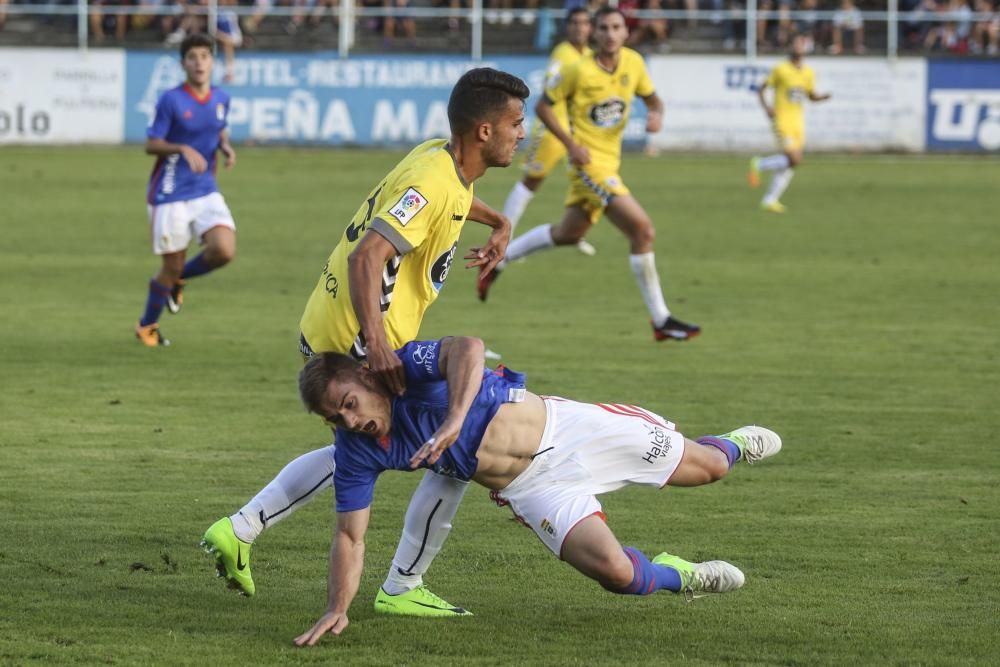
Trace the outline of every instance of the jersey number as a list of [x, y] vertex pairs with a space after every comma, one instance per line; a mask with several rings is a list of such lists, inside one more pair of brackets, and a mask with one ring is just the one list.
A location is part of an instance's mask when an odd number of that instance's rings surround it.
[[368, 209], [364, 219], [358, 227], [352, 222], [347, 229], [346, 234], [347, 240], [351, 243], [355, 242], [366, 228], [367, 223], [371, 221], [376, 200], [381, 190], [384, 186], [383, 183], [373, 194], [367, 201]]

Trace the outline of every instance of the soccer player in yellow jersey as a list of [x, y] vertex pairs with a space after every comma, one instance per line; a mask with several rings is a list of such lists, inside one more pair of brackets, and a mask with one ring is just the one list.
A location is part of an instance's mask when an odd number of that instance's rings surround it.
[[[306, 359], [320, 352], [341, 352], [364, 362], [390, 393], [400, 396], [406, 388], [402, 363], [394, 351], [416, 337], [424, 312], [436, 299], [450, 271], [465, 219], [478, 221], [494, 229], [485, 245], [466, 254], [467, 265], [489, 273], [503, 256], [511, 232], [506, 218], [474, 197], [473, 183], [491, 166], [510, 166], [519, 141], [524, 138], [524, 102], [530, 91], [521, 79], [487, 67], [466, 72], [453, 88], [448, 105], [451, 139], [432, 140], [419, 145], [376, 185], [361, 204], [323, 268], [301, 321], [300, 351]], [[444, 601], [423, 586], [422, 577], [445, 540], [468, 482], [431, 472], [421, 481], [407, 511], [402, 538], [387, 579], [376, 597], [375, 608], [379, 612], [423, 616], [455, 616], [469, 613]], [[218, 520], [205, 534], [204, 545], [215, 554], [218, 572], [246, 595], [256, 591], [249, 569], [250, 545], [263, 530], [289, 515], [333, 482], [335, 445], [330, 445], [294, 459], [238, 513]]]
[[[647, 132], [656, 133], [662, 126], [663, 103], [656, 94], [642, 58], [636, 51], [623, 47], [628, 35], [624, 16], [617, 8], [603, 7], [594, 14], [594, 33], [597, 51], [564, 70], [535, 107], [536, 114], [566, 147], [573, 166], [564, 217], [558, 225], [547, 224], [532, 229], [510, 243], [505, 258], [495, 272], [482, 276], [477, 287], [482, 301], [505, 263], [552, 246], [576, 244], [605, 213], [630, 241], [630, 265], [650, 314], [655, 340], [686, 340], [700, 333], [700, 328], [673, 317], [664, 300], [655, 263], [653, 247], [655, 232], [650, 218], [619, 177], [622, 137], [633, 97], [638, 95], [647, 107]], [[569, 104], [571, 133], [561, 126], [551, 107], [565, 100]]]
[[[524, 178], [513, 187], [506, 200], [503, 211], [511, 223], [512, 233], [537, 190], [555, 166], [566, 157], [566, 147], [550, 132], [541, 121], [535, 120], [524, 165]], [[585, 7], [576, 7], [567, 13], [565, 27], [566, 39], [553, 49], [546, 73], [545, 88], [552, 86], [561, 75], [562, 69], [593, 53], [588, 44], [592, 29], [590, 14]], [[569, 127], [567, 104], [562, 102], [552, 107], [563, 128]], [[585, 239], [581, 239], [577, 248], [585, 254], [593, 255], [596, 251]]]
[[[767, 192], [761, 203], [761, 210], [782, 214], [786, 209], [779, 201], [794, 175], [794, 168], [801, 162], [805, 138], [803, 104], [806, 99], [816, 102], [829, 99], [832, 95], [815, 93], [815, 72], [803, 63], [803, 57], [807, 47], [807, 36], [799, 35], [792, 40], [792, 48], [789, 60], [775, 67], [758, 91], [760, 102], [773, 125], [775, 134], [782, 152], [770, 156], [752, 158], [748, 175], [750, 186], [756, 188], [759, 184], [760, 171], [775, 171]], [[773, 107], [768, 104], [765, 93], [768, 88], [774, 88], [774, 102]]]

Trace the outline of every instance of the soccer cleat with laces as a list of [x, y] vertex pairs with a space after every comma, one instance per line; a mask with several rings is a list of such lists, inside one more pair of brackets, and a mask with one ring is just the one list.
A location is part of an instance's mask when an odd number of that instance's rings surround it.
[[785, 213], [786, 209], [784, 205], [777, 201], [772, 202], [762, 202], [760, 206], [761, 210], [765, 212], [769, 212], [779, 214]]
[[751, 188], [757, 188], [760, 184], [760, 158], [754, 156], [750, 161], [747, 176], [748, 182]]
[[226, 579], [230, 587], [249, 597], [255, 595], [255, 585], [252, 578], [250, 566], [250, 556], [252, 545], [241, 540], [234, 533], [231, 521], [228, 517], [224, 517], [213, 524], [205, 533], [200, 544], [206, 552], [214, 556], [218, 576]]
[[494, 270], [485, 275], [480, 274], [477, 279], [477, 288], [479, 299], [484, 302], [487, 301], [488, 293], [492, 285], [498, 279], [501, 272], [500, 268], [494, 268]]
[[677, 571], [681, 577], [682, 587], [681, 591], [689, 601], [704, 596], [698, 594], [731, 592], [742, 587], [745, 582], [745, 577], [742, 571], [728, 562], [718, 560], [693, 563], [665, 552], [653, 558], [651, 562], [669, 567]]
[[659, 327], [652, 323], [654, 336], [655, 341], [674, 340], [682, 341], [694, 337], [700, 333], [700, 327], [694, 324], [686, 323], [669, 316], [667, 320]]
[[136, 324], [135, 331], [135, 337], [143, 344], [148, 347], [169, 346], [171, 342], [163, 336], [159, 329], [158, 322], [143, 326], [141, 322]]
[[460, 607], [456, 607], [447, 602], [429, 590], [424, 584], [414, 589], [397, 595], [390, 595], [380, 588], [374, 603], [374, 610], [380, 613], [409, 616], [432, 617], [444, 617], [471, 616], [472, 613]]
[[735, 443], [741, 452], [741, 458], [749, 464], [753, 464], [762, 459], [775, 455], [781, 450], [782, 442], [777, 433], [763, 427], [752, 425], [739, 428], [729, 433], [717, 436]]
[[171, 314], [175, 314], [179, 313], [183, 304], [183, 291], [185, 284], [184, 280], [178, 280], [167, 296], [166, 307]]

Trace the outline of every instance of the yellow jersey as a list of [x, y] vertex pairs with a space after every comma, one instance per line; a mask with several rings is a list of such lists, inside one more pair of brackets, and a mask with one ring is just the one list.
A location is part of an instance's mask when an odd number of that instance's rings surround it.
[[575, 64], [563, 69], [555, 84], [546, 88], [546, 97], [553, 105], [566, 101], [569, 105], [569, 116], [574, 141], [587, 148], [594, 163], [617, 170], [620, 160], [622, 138], [634, 96], [646, 97], [653, 94], [655, 90], [641, 55], [632, 49], [622, 47], [618, 64], [613, 73], [599, 66], [594, 53], [582, 58]]
[[765, 86], [774, 87], [774, 100], [775, 122], [780, 125], [801, 124], [803, 119], [803, 103], [815, 89], [815, 73], [811, 68], [805, 65], [797, 67], [788, 60], [773, 68], [765, 82]]
[[[550, 59], [546, 74], [544, 86], [546, 90], [558, 84], [563, 70], [575, 64], [584, 57], [592, 55], [594, 51], [587, 45], [582, 52], [578, 51], [569, 41], [563, 41], [554, 48], [550, 55]], [[553, 110], [563, 127], [568, 127], [569, 122], [567, 106], [565, 100], [553, 105]]]
[[384, 267], [380, 305], [389, 345], [395, 349], [416, 338], [425, 311], [436, 299], [450, 271], [463, 225], [473, 203], [474, 193], [473, 185], [464, 181], [444, 139], [435, 139], [417, 146], [375, 187], [359, 208], [324, 266], [317, 284], [308, 301], [300, 325], [304, 339], [315, 352], [333, 351], [351, 354], [360, 360], [366, 356], [366, 346], [351, 300], [348, 273], [348, 257], [368, 230], [378, 233], [391, 243], [398, 253]]

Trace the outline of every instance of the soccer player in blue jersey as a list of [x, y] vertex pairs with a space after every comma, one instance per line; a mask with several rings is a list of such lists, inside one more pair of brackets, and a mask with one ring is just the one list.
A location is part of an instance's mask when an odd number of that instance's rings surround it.
[[340, 634], [348, 624], [347, 611], [358, 589], [363, 567], [364, 541], [376, 479], [385, 470], [409, 471], [420, 467], [487, 487], [498, 504], [509, 505], [517, 518], [531, 529], [554, 554], [609, 591], [622, 594], [647, 595], [663, 589], [688, 596], [737, 590], [745, 583], [742, 571], [725, 561], [690, 562], [665, 552], [650, 559], [634, 547], [622, 547], [608, 526], [596, 496], [632, 484], [654, 486], [697, 486], [723, 479], [739, 459], [752, 463], [778, 453], [782, 443], [776, 432], [750, 425], [725, 434], [689, 440], [679, 433], [672, 422], [639, 407], [619, 404], [587, 404], [556, 397], [540, 397], [526, 390], [523, 375], [506, 370], [491, 372], [484, 368], [484, 346], [479, 339], [457, 337], [409, 343], [397, 352], [406, 374], [406, 392], [398, 397], [372, 372], [348, 355], [327, 352], [313, 356], [299, 375], [300, 394], [306, 407], [336, 427], [335, 486], [337, 517], [330, 558], [327, 611], [312, 628], [295, 639], [296, 645], [313, 645], [326, 633]]
[[[183, 40], [179, 51], [186, 78], [182, 85], [164, 92], [157, 102], [154, 120], [147, 131], [146, 153], [157, 156], [147, 189], [147, 202], [153, 251], [163, 259], [160, 270], [150, 281], [146, 307], [135, 329], [136, 338], [148, 347], [167, 346], [170, 342], [160, 333], [158, 321], [165, 307], [173, 314], [180, 310], [185, 280], [203, 275], [230, 262], [235, 254], [235, 223], [215, 180], [216, 152], [223, 152], [227, 169], [235, 165], [236, 155], [226, 131], [230, 99], [227, 93], [211, 85], [214, 41], [208, 35], [194, 34]], [[196, 238], [205, 248], [199, 255], [185, 263], [187, 247]]]

